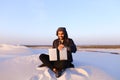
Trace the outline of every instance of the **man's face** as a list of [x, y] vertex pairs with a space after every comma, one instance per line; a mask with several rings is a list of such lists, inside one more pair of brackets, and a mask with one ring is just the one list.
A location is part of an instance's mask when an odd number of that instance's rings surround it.
[[60, 40], [64, 39], [64, 35], [63, 31], [58, 31], [58, 37]]

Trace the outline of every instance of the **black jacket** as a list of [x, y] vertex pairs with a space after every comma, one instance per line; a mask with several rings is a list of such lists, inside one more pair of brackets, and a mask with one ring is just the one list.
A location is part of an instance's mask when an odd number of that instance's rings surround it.
[[[63, 41], [63, 45], [67, 48], [67, 51], [68, 61], [72, 62], [73, 61], [72, 54], [73, 53], [75, 53], [77, 49], [75, 44], [74, 43], [72, 39], [69, 38]], [[60, 43], [59, 39], [57, 39], [53, 41], [53, 48], [58, 48], [59, 43]]]

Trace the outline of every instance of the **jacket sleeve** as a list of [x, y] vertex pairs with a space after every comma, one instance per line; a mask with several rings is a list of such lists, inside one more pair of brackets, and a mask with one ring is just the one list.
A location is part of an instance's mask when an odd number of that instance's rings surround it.
[[69, 46], [67, 46], [67, 48], [68, 52], [75, 53], [77, 49], [75, 44], [73, 40], [71, 39], [69, 39]]
[[53, 43], [52, 48], [57, 48], [57, 44], [58, 44], [56, 39], [55, 41], [54, 39]]

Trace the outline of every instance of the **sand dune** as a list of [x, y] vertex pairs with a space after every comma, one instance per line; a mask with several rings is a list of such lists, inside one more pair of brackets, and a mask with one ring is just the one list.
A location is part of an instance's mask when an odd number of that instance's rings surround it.
[[[51, 70], [46, 67], [38, 68], [38, 65], [42, 64], [41, 63], [41, 62], [38, 57], [39, 57], [40, 54], [44, 52], [41, 49], [36, 51], [36, 49], [25, 48], [21, 48], [24, 46], [19, 46], [17, 49], [14, 47], [18, 47], [18, 46], [17, 46], [11, 47], [9, 45], [7, 46], [6, 46], [8, 49], [13, 49], [11, 52], [7, 52], [6, 55], [5, 53], [3, 58], [2, 54], [3, 55], [1, 52], [0, 59], [0, 80], [120, 80], [119, 73], [120, 75], [120, 69], [119, 71], [120, 66], [120, 62], [119, 64], [120, 59], [120, 55], [111, 54], [105, 53], [96, 52], [82, 51], [77, 51], [76, 54], [73, 54], [74, 61], [73, 63], [75, 64], [75, 68], [71, 68], [67, 69], [66, 70], [60, 78], [56, 78], [54, 74]], [[14, 56], [10, 58], [7, 57], [15, 51], [16, 51], [15, 55], [19, 54], [18, 56]], [[29, 53], [30, 51], [30, 54], [25, 55], [20, 55], [20, 53], [23, 54], [24, 51]], [[3, 52], [2, 47], [0, 47], [0, 51]], [[4, 58], [7, 58], [3, 60], [2, 59]], [[4, 50], [5, 52], [8, 50]], [[23, 52], [19, 52], [19, 51], [23, 51]], [[4, 47], [5, 49], [5, 45]], [[26, 54], [25, 52], [24, 54]], [[38, 52], [40, 53], [37, 53]]]

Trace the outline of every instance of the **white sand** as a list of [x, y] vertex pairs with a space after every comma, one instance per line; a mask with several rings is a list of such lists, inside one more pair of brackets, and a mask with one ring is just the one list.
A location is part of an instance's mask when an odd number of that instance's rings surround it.
[[[74, 54], [73, 55], [74, 60], [75, 68], [70, 68], [66, 70], [60, 78], [56, 78], [54, 74], [51, 70], [46, 67], [41, 68], [37, 68], [37, 66], [41, 64], [41, 62], [39, 59], [39, 57], [40, 53], [44, 53], [41, 50], [37, 51], [29, 48], [23, 47], [25, 46], [6, 45], [2, 45], [1, 47], [0, 45], [0, 80], [120, 80], [120, 75], [119, 77], [120, 71], [120, 55], [105, 53], [96, 52], [92, 52], [78, 51]], [[35, 54], [38, 52], [39, 52], [39, 54]]]

